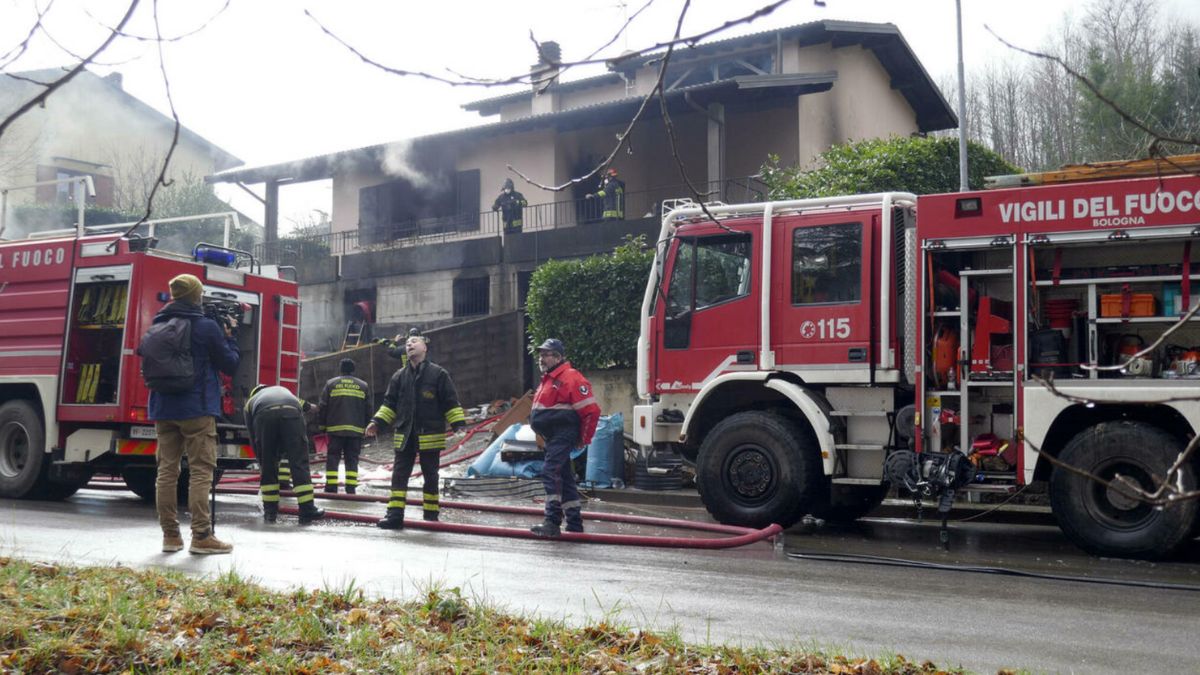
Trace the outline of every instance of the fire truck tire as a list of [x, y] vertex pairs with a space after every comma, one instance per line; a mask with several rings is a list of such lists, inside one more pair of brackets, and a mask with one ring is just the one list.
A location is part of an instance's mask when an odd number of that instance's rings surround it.
[[815, 437], [792, 422], [776, 414], [751, 410], [733, 415], [719, 423], [704, 439], [698, 454], [696, 479], [701, 498], [709, 512], [721, 523], [760, 528], [776, 523], [787, 529], [808, 512], [819, 492], [820, 481], [824, 479]]
[[[1069, 539], [1088, 552], [1098, 555], [1140, 558], [1160, 558], [1168, 555], [1187, 540], [1200, 509], [1196, 500], [1188, 500], [1159, 509], [1085, 477], [1063, 469], [1056, 469], [1050, 479], [1051, 508], [1060, 526]], [[1065, 463], [1110, 481], [1118, 474], [1134, 481], [1145, 491], [1152, 492], [1184, 446], [1179, 439], [1156, 427], [1141, 422], [1119, 421], [1098, 424], [1078, 434], [1065, 447], [1058, 458]], [[1178, 485], [1185, 490], [1196, 490], [1196, 472], [1194, 464], [1182, 467]]]
[[90, 479], [90, 475], [87, 480], [73, 480], [68, 482], [50, 481], [43, 482], [31, 495], [38, 499], [53, 501], [60, 501], [69, 498], [85, 486]]
[[25, 400], [12, 400], [0, 405], [0, 497], [13, 498], [35, 497], [34, 492], [45, 479], [48, 458], [45, 452], [45, 429], [41, 418], [33, 404]]
[[890, 486], [885, 483], [877, 486], [863, 485], [829, 485], [826, 499], [814, 505], [811, 514], [833, 525], [848, 525], [869, 513], [881, 504], [886, 496]]
[[[134, 467], [126, 467], [122, 473], [122, 478], [128, 488], [143, 500], [149, 503], [155, 503], [156, 496], [157, 469], [153, 466], [148, 467], [138, 466]], [[186, 467], [181, 469], [177, 490], [177, 504], [186, 506], [188, 502], [189, 479], [190, 475]], [[214, 484], [220, 480], [223, 470], [218, 468], [214, 472]]]

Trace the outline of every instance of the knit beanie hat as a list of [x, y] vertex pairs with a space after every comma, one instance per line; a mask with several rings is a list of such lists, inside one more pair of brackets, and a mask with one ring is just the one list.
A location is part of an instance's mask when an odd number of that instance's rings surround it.
[[199, 305], [202, 301], [202, 294], [203, 290], [201, 281], [195, 276], [190, 274], [182, 274], [173, 278], [169, 283], [170, 293], [173, 300], [179, 300], [193, 304]]

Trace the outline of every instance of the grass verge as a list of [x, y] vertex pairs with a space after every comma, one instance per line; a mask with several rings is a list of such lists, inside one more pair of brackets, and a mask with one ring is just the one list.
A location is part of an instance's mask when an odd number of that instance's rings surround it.
[[829, 673], [862, 675], [960, 673], [892, 654], [875, 659], [850, 658], [810, 649], [791, 650], [688, 645], [674, 633], [648, 633], [603, 622], [576, 628], [557, 621], [516, 617], [465, 598], [458, 588], [427, 590], [415, 601], [371, 600], [352, 584], [340, 589], [270, 591], [232, 572], [207, 581], [172, 572], [138, 571], [120, 567], [77, 568], [0, 558], [0, 671], [29, 673], [222, 672], [278, 672], [301, 673], [355, 672], [490, 673], [498, 672], [653, 673]]

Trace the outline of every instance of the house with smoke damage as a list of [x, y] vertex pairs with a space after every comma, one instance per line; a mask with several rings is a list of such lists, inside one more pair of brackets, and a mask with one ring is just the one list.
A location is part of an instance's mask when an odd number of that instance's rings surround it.
[[[427, 329], [474, 321], [480, 345], [461, 347], [465, 352], [490, 355], [482, 361], [520, 359], [525, 350], [520, 315], [532, 271], [544, 260], [580, 257], [612, 249], [628, 234], [656, 236], [664, 204], [700, 193], [709, 201], [739, 202], [763, 199], [763, 185], [755, 178], [770, 154], [786, 165], [806, 165], [834, 143], [867, 138], [920, 134], [957, 126], [954, 114], [896, 27], [890, 24], [820, 21], [701, 44], [674, 52], [662, 77], [666, 105], [649, 104], [611, 164], [625, 184], [621, 217], [605, 219], [601, 202], [587, 197], [598, 190], [598, 178], [570, 183], [601, 165], [659, 80], [662, 53], [613, 61], [603, 74], [567, 82], [558, 80], [556, 44], [543, 44], [530, 88], [466, 104], [490, 121], [483, 125], [263, 167], [229, 170], [209, 177], [210, 181], [265, 185], [267, 197], [265, 260], [300, 265], [303, 349], [310, 353], [336, 350], [344, 343], [347, 323], [369, 310], [378, 335], [390, 335], [412, 325]], [[275, 241], [279, 185], [332, 178], [332, 224], [330, 234], [311, 242]], [[509, 177], [527, 200], [521, 231], [505, 233], [493, 200]], [[489, 376], [503, 396], [520, 390], [506, 376]], [[568, 184], [555, 192], [520, 179], [509, 166], [547, 186]], [[507, 329], [484, 329], [501, 321]]]
[[[127, 209], [144, 202], [144, 195], [158, 175], [164, 158], [172, 140], [174, 120], [123, 90], [120, 72], [102, 76], [85, 70], [51, 93], [44, 104], [29, 110], [0, 137], [0, 187], [22, 186], [42, 181], [92, 175], [96, 194], [87, 200], [92, 207]], [[181, 130], [168, 173], [170, 179], [189, 177], [197, 181], [212, 173], [242, 165], [242, 161], [186, 127]], [[63, 68], [0, 74], [0, 120], [42, 92], [46, 86], [67, 74]], [[33, 204], [48, 205], [67, 202], [75, 198], [68, 183], [10, 192], [8, 198], [9, 207]]]

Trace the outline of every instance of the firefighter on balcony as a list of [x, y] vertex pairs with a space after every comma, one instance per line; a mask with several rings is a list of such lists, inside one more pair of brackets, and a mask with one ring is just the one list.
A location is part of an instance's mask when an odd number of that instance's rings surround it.
[[625, 183], [618, 178], [618, 171], [614, 168], [608, 168], [602, 180], [599, 189], [596, 193], [586, 195], [586, 199], [598, 198], [602, 199], [603, 209], [602, 220], [623, 220], [625, 204]]
[[366, 382], [353, 376], [356, 366], [354, 360], [347, 358], [340, 360], [339, 367], [341, 375], [330, 379], [322, 390], [319, 401], [318, 418], [319, 429], [328, 435], [325, 493], [337, 493], [339, 463], [344, 456], [345, 462], [345, 490], [347, 494], [355, 494], [358, 486], [358, 463], [365, 426], [370, 418], [370, 391]]
[[492, 211], [500, 211], [503, 224], [503, 230], [505, 234], [521, 232], [522, 226], [523, 208], [528, 205], [525, 197], [519, 192], [515, 190], [511, 179], [505, 179], [501, 194], [494, 200]]
[[368, 438], [374, 437], [379, 429], [394, 426], [394, 459], [390, 496], [385, 517], [377, 523], [382, 529], [403, 529], [408, 481], [418, 456], [424, 483], [423, 496], [423, 516], [426, 521], [437, 521], [439, 512], [438, 471], [441, 451], [446, 448], [446, 425], [450, 426], [456, 433], [465, 426], [465, 414], [459, 403], [453, 382], [446, 370], [426, 359], [428, 346], [424, 336], [412, 335], [406, 341], [407, 362], [391, 378], [382, 404], [366, 428], [365, 433]]
[[305, 524], [324, 516], [325, 512], [313, 504], [314, 497], [310, 474], [304, 412], [310, 406], [281, 386], [269, 386], [260, 384], [253, 389], [245, 405], [246, 426], [250, 432], [251, 444], [260, 465], [260, 491], [263, 502], [265, 523], [275, 523], [277, 518], [280, 497], [279, 460], [285, 454], [296, 473], [293, 477], [294, 490], [299, 508], [299, 523]]
[[538, 347], [540, 369], [544, 376], [534, 396], [530, 421], [533, 430], [545, 440], [545, 457], [542, 474], [545, 493], [545, 522], [530, 529], [540, 537], [557, 537], [565, 514], [567, 532], [583, 532], [580, 495], [577, 489], [571, 459], [571, 450], [591, 443], [601, 413], [588, 380], [565, 360], [565, 349], [561, 340], [550, 338]]

